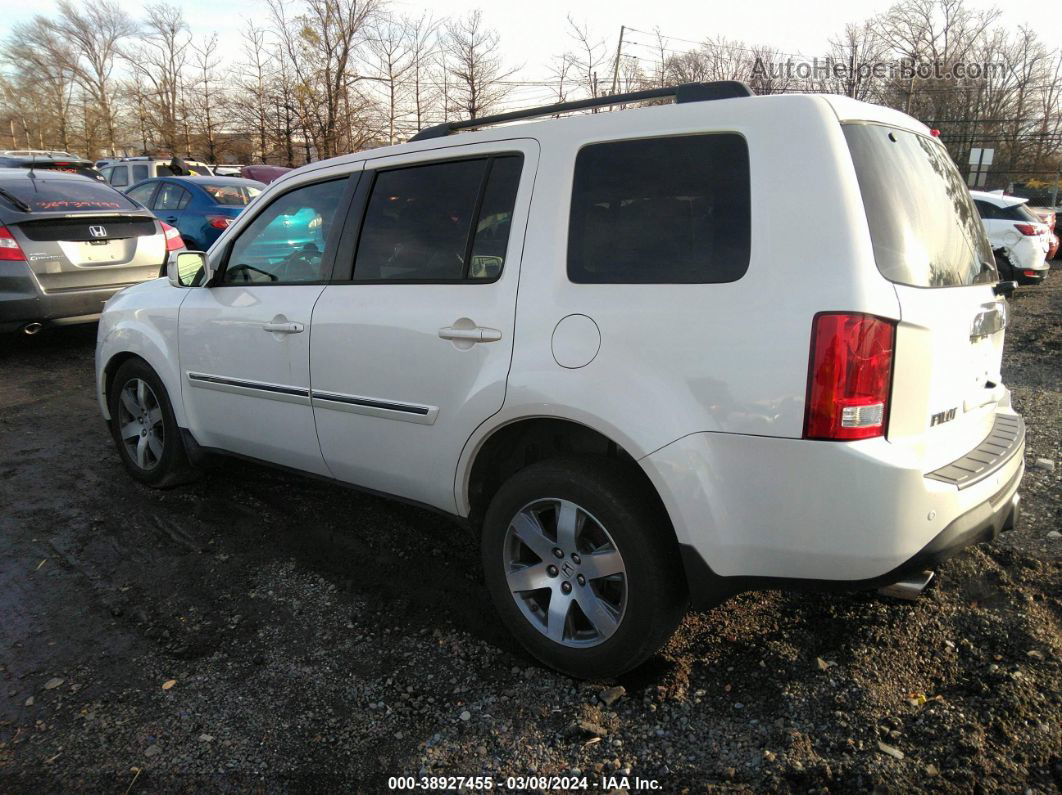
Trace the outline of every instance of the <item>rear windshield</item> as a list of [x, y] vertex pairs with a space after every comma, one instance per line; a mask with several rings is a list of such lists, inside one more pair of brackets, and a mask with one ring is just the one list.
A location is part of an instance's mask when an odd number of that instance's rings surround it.
[[968, 189], [943, 146], [933, 138], [887, 126], [872, 124], [846, 124], [844, 131], [855, 167], [870, 230], [877, 267], [885, 278], [897, 283], [919, 287], [949, 287], [998, 281], [992, 252]]
[[209, 194], [217, 204], [227, 206], [245, 206], [256, 196], [261, 193], [263, 189], [253, 186], [200, 183], [200, 187]]
[[140, 208], [123, 194], [103, 183], [76, 179], [40, 179], [3, 180], [3, 190], [27, 204], [32, 212], [65, 212], [111, 210], [131, 210]]

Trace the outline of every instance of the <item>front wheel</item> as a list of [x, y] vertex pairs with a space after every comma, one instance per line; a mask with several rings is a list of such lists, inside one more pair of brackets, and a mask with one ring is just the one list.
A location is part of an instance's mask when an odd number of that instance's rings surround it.
[[629, 466], [609, 459], [586, 458], [549, 460], [523, 469], [503, 484], [489, 506], [483, 527], [482, 554], [486, 582], [496, 608], [510, 631], [532, 655], [551, 667], [576, 677], [609, 679], [637, 666], [663, 646], [681, 618], [687, 603], [685, 584], [670, 525], [654, 496]]
[[111, 418], [110, 425], [113, 437], [125, 467], [133, 478], [146, 485], [161, 488], [168, 488], [194, 479], [195, 472], [189, 464], [169, 397], [160, 379], [153, 369], [140, 359], [130, 359], [119, 367], [112, 382], [108, 399]]

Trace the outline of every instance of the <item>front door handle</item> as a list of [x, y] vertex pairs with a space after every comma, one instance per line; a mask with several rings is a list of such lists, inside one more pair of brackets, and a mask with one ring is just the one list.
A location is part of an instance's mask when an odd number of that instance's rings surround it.
[[268, 332], [286, 334], [290, 334], [301, 333], [304, 329], [304, 324], [296, 322], [271, 322], [263, 325], [263, 329]]
[[451, 326], [439, 329], [438, 334], [440, 338], [455, 341], [462, 341], [474, 343], [483, 342], [492, 342], [502, 340], [502, 332], [496, 329], [475, 326], [470, 328], [459, 328]]

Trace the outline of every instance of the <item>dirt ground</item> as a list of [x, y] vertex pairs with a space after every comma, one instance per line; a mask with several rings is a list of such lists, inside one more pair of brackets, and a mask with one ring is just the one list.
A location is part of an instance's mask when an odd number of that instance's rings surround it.
[[[943, 565], [936, 584], [916, 603], [902, 603], [871, 594], [746, 594], [713, 611], [690, 615], [664, 652], [619, 682], [622, 691], [569, 679], [536, 666], [497, 624], [479, 576], [476, 545], [445, 518], [328, 484], [237, 461], [223, 461], [198, 484], [163, 493], [137, 486], [124, 474], [93, 399], [94, 326], [0, 341], [0, 792], [35, 792], [86, 789], [120, 792], [228, 790], [386, 792], [389, 776], [494, 775], [500, 789], [509, 775], [585, 776], [591, 791], [649, 780], [662, 791], [834, 791], [1056, 792], [1062, 783], [1060, 551], [1060, 469], [1035, 465], [1038, 458], [1058, 463], [1062, 416], [1062, 274], [1057, 269], [1046, 285], [1019, 289], [1013, 300], [1004, 373], [1029, 427], [1021, 526]], [[528, 791], [550, 782], [522, 782]]]

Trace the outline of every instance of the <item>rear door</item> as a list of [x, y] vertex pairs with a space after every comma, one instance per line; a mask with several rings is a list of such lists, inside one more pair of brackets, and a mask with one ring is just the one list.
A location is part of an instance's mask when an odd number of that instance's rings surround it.
[[538, 143], [527, 139], [441, 149], [375, 160], [367, 165], [347, 228], [360, 234], [355, 255], [344, 246], [346, 273], [337, 261], [337, 274], [347, 281], [328, 285], [314, 309], [311, 348], [313, 406], [322, 452], [333, 475], [344, 481], [454, 511], [454, 478], [459, 452], [476, 427], [502, 407], [513, 346], [515, 308], [524, 233], [538, 157]]
[[993, 289], [998, 279], [991, 250], [973, 200], [944, 147], [931, 136], [878, 124], [845, 124], [845, 133], [858, 177], [878, 269], [894, 285], [902, 316], [897, 328], [892, 399], [888, 430], [888, 440], [914, 446], [928, 472], [962, 457], [992, 434], [998, 411], [1009, 411], [1009, 394], [1003, 385], [1000, 372], [1008, 305]]

